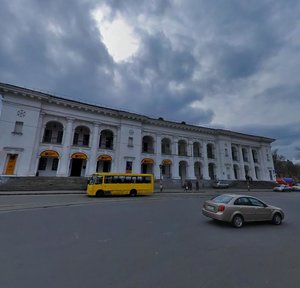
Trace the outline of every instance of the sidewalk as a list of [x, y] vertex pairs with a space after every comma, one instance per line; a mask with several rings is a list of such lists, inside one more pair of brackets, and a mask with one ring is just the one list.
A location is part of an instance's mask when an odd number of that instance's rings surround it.
[[0, 191], [0, 196], [20, 195], [59, 195], [76, 194], [85, 194], [85, 191], [83, 190], [54, 190], [52, 191]]

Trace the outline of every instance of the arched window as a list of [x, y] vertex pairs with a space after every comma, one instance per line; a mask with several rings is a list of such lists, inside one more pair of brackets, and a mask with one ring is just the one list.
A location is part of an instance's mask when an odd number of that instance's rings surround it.
[[144, 136], [142, 140], [142, 152], [145, 153], [154, 153], [154, 142], [152, 137], [150, 136]]
[[208, 144], [207, 145], [207, 158], [210, 159], [215, 159], [214, 150], [214, 145], [210, 143]]
[[178, 155], [181, 156], [187, 156], [187, 144], [185, 140], [179, 140], [178, 143]]
[[171, 155], [171, 143], [170, 139], [167, 138], [163, 138], [161, 142], [161, 153], [167, 155]]
[[84, 126], [77, 126], [74, 133], [73, 141], [73, 145], [80, 146], [89, 146], [90, 133], [90, 129], [88, 127]]
[[101, 132], [99, 144], [99, 148], [104, 149], [113, 149], [113, 140], [114, 136], [112, 131], [107, 129], [102, 131]]
[[201, 162], [198, 161], [194, 163], [194, 173], [196, 178], [198, 179], [202, 179], [203, 177], [202, 166]]
[[210, 163], [208, 164], [209, 176], [211, 180], [215, 180], [217, 178], [216, 175], [216, 167], [214, 163]]
[[238, 161], [238, 151], [236, 147], [234, 146], [233, 145], [231, 151], [232, 149], [232, 157], [233, 161]]
[[257, 180], [260, 180], [260, 168], [257, 166], [255, 166], [255, 175]]
[[235, 180], [238, 180], [240, 177], [239, 168], [240, 167], [236, 164], [233, 165], [234, 173]]
[[254, 163], [259, 163], [258, 158], [258, 154], [256, 149], [252, 149], [252, 155]]
[[248, 150], [246, 148], [242, 148], [243, 160], [244, 162], [248, 162], [249, 158], [248, 160]]
[[60, 144], [62, 143], [63, 135], [63, 125], [59, 122], [55, 121], [51, 121], [47, 123], [45, 128], [42, 142], [45, 143]]
[[250, 171], [249, 166], [245, 165], [244, 168], [246, 180], [249, 176], [250, 178]]
[[182, 181], [184, 181], [187, 177], [187, 169], [188, 165], [186, 161], [180, 161], [179, 164], [179, 175]]
[[199, 142], [194, 142], [193, 145], [193, 156], [195, 157], [199, 157], [203, 156], [201, 154], [201, 146]]

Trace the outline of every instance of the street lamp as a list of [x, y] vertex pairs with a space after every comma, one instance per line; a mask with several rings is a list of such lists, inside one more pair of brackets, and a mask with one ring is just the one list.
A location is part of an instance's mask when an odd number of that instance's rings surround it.
[[162, 169], [163, 165], [161, 164], [159, 165], [160, 171], [160, 191], [161, 193], [163, 189], [162, 180]]

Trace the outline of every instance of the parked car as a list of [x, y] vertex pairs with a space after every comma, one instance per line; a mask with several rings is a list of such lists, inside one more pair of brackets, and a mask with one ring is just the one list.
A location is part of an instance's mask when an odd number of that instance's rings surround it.
[[282, 192], [288, 192], [292, 191], [292, 188], [291, 187], [287, 185], [282, 184], [273, 188], [273, 191]]
[[291, 187], [291, 190], [294, 191], [300, 191], [300, 183], [296, 183], [295, 185]]
[[234, 227], [239, 228], [243, 226], [244, 222], [261, 221], [270, 221], [276, 225], [282, 224], [281, 223], [284, 218], [284, 212], [280, 208], [273, 206], [267, 204], [255, 197], [250, 196], [246, 195], [226, 194], [222, 194], [210, 200], [205, 201], [202, 208], [202, 212], [205, 216], [216, 220], [223, 221], [231, 223]]
[[229, 184], [221, 181], [214, 181], [213, 183], [213, 187], [216, 188], [229, 188]]

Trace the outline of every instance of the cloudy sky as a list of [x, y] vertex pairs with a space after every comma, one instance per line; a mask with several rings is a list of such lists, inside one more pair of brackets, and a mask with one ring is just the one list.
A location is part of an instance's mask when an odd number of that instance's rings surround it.
[[2, 0], [0, 12], [0, 82], [12, 84], [98, 105], [134, 112], [157, 118], [162, 117], [168, 120], [181, 121], [202, 126], [220, 128], [277, 139], [272, 146], [289, 160], [300, 160], [300, 108], [300, 0], [125, 0], [51, 0], [47, 1], [33, 0]]

